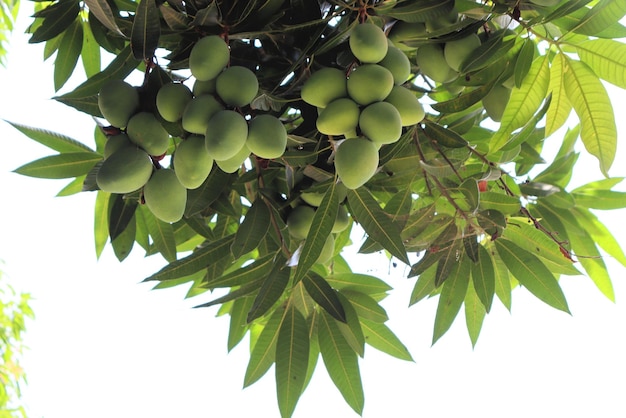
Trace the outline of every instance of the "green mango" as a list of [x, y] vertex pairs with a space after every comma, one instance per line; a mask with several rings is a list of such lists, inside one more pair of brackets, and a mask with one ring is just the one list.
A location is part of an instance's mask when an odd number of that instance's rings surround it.
[[232, 110], [222, 110], [213, 115], [209, 121], [205, 136], [205, 146], [211, 157], [220, 161], [229, 159], [239, 153], [245, 145], [248, 134], [248, 124], [242, 115]]
[[239, 152], [232, 157], [228, 159], [224, 160], [217, 160], [215, 161], [219, 168], [223, 171], [227, 173], [233, 173], [238, 171], [250, 155], [249, 149], [244, 145]]
[[402, 121], [401, 116], [395, 106], [387, 102], [377, 102], [371, 104], [364, 108], [359, 117], [359, 126], [363, 135], [364, 135], [376, 144], [388, 144], [396, 142], [400, 137], [402, 133]]
[[143, 195], [146, 205], [155, 216], [162, 221], [171, 223], [179, 221], [183, 216], [186, 204], [187, 196], [187, 190], [179, 181], [173, 169], [160, 169], [155, 171], [151, 178], [144, 187], [143, 191]]
[[384, 100], [391, 91], [394, 85], [394, 78], [391, 72], [386, 68], [380, 65], [374, 64], [364, 64], [356, 68], [351, 72], [347, 82], [347, 90], [350, 97], [357, 103], [361, 105], [367, 105], [374, 102]]
[[208, 176], [213, 166], [213, 160], [208, 153], [205, 146], [205, 140], [204, 136], [198, 135], [191, 135], [180, 143], [177, 147], [173, 157], [173, 166], [177, 177], [181, 184], [188, 189], [195, 189], [201, 186]]
[[354, 101], [348, 98], [340, 98], [328, 104], [320, 113], [316, 121], [316, 125], [319, 132], [328, 135], [342, 135], [355, 129], [359, 120], [359, 107]]
[[147, 183], [151, 176], [153, 169], [152, 161], [146, 152], [134, 146], [127, 146], [119, 149], [112, 153], [101, 165], [96, 176], [96, 182], [99, 188], [104, 192], [123, 194], [132, 192], [138, 190]]
[[302, 240], [306, 238], [311, 227], [315, 211], [313, 208], [305, 205], [301, 205], [294, 208], [287, 217], [287, 226], [289, 234], [294, 238], [298, 240]]
[[335, 166], [337, 174], [345, 186], [349, 189], [357, 189], [367, 182], [375, 173], [378, 167], [379, 159], [378, 150], [374, 143], [363, 137], [344, 140], [336, 149], [335, 160]]
[[347, 96], [347, 80], [346, 75], [343, 71], [336, 68], [323, 68], [313, 73], [306, 81], [303, 85], [301, 91], [301, 98], [307, 103], [320, 108], [324, 108], [331, 102], [337, 99], [342, 98]]
[[394, 86], [389, 95], [385, 98], [385, 102], [392, 104], [399, 112], [401, 119], [401, 126], [411, 126], [422, 121], [425, 116], [425, 111], [415, 94], [410, 90], [402, 86]]
[[223, 71], [218, 77], [216, 83], [216, 91], [220, 98], [228, 105], [239, 107], [247, 105], [256, 97], [259, 87], [258, 81], [256, 75], [252, 71], [245, 67], [239, 66], [232, 66]]
[[228, 63], [230, 59], [230, 51], [223, 39], [216, 35], [212, 35], [200, 39], [193, 47], [190, 53], [189, 60], [189, 68], [192, 74], [197, 80], [204, 81], [210, 80], [216, 78]]
[[104, 117], [111, 125], [120, 128], [126, 127], [129, 120], [137, 111], [140, 103], [139, 94], [136, 88], [121, 80], [116, 79], [105, 82], [101, 88], [98, 95], [98, 106], [100, 111]]
[[389, 47], [387, 53], [384, 58], [379, 64], [390, 71], [394, 80], [394, 84], [399, 85], [404, 83], [409, 78], [411, 71], [411, 65], [408, 57], [399, 49], [395, 47]]
[[349, 46], [351, 51], [356, 58], [363, 63], [378, 63], [385, 57], [388, 47], [387, 39], [382, 29], [374, 24], [364, 23], [356, 26], [352, 31], [349, 38]]
[[197, 134], [205, 134], [207, 129], [210, 118], [219, 111], [224, 109], [221, 103], [218, 102], [213, 95], [205, 94], [193, 98], [186, 106], [182, 116], [182, 126], [185, 131]]
[[282, 156], [285, 150], [287, 143], [287, 132], [285, 127], [279, 119], [271, 115], [260, 115], [253, 118], [250, 122], [248, 128], [248, 135], [246, 145], [249, 150], [258, 157], [267, 159], [278, 158]]
[[129, 120], [127, 128], [127, 135], [132, 142], [145, 150], [149, 155], [156, 156], [163, 155], [167, 150], [169, 146], [169, 134], [153, 114], [148, 112], [141, 112], [136, 114]]
[[163, 118], [165, 120], [169, 122], [176, 122], [181, 119], [186, 106], [192, 100], [193, 96], [191, 90], [185, 85], [181, 83], [167, 83], [160, 88], [156, 97], [156, 106], [159, 113]]

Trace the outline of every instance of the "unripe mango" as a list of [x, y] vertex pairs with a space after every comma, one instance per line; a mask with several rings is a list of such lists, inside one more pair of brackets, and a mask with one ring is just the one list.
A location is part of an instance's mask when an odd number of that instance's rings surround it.
[[482, 103], [489, 117], [496, 122], [500, 122], [502, 118], [505, 109], [510, 97], [511, 92], [512, 91], [503, 86], [499, 85], [493, 87], [491, 91], [482, 99]]
[[196, 80], [193, 85], [192, 92], [194, 96], [199, 96], [207, 94], [211, 94], [215, 93], [216, 89], [216, 80], [215, 78], [208, 80], [201, 81], [203, 80]]
[[101, 190], [106, 192], [122, 194], [132, 192], [139, 189], [146, 184], [152, 174], [153, 166], [151, 159], [146, 152], [136, 147], [124, 147], [114, 152], [104, 161], [100, 167], [96, 177], [96, 182]]
[[450, 67], [445, 59], [443, 50], [441, 46], [436, 44], [427, 44], [417, 48], [416, 59], [417, 65], [419, 66], [422, 73], [436, 82], [443, 82], [450, 81], [456, 77], [457, 73]]
[[347, 82], [347, 88], [349, 96], [356, 102], [361, 105], [367, 105], [374, 102], [384, 100], [391, 91], [394, 85], [394, 79], [392, 73], [382, 66], [375, 64], [364, 64], [353, 70]]
[[248, 126], [246, 121], [242, 115], [232, 110], [222, 110], [213, 115], [209, 121], [205, 137], [205, 144], [210, 156], [216, 160], [227, 160], [236, 155], [244, 147], [248, 134]]
[[[302, 200], [311, 206], [317, 207], [320, 205], [323, 198], [326, 192], [324, 191], [317, 192], [315, 191], [308, 191], [304, 190], [306, 191], [301, 192], [300, 196]], [[341, 183], [337, 183], [335, 186], [336, 192], [338, 196], [338, 201], [341, 202], [345, 199], [347, 194], [347, 190], [345, 186]]]
[[182, 126], [185, 131], [197, 134], [205, 134], [207, 129], [210, 118], [216, 113], [224, 109], [221, 103], [216, 100], [215, 97], [209, 94], [205, 94], [193, 98], [187, 105], [182, 116]]
[[387, 102], [377, 102], [369, 105], [363, 109], [359, 118], [359, 125], [363, 134], [373, 142], [379, 144], [388, 144], [396, 142], [400, 138], [402, 131], [402, 123], [401, 116], [397, 109], [391, 104]]
[[382, 29], [374, 24], [363, 23], [356, 26], [352, 31], [349, 38], [349, 46], [354, 56], [363, 63], [376, 63], [380, 61], [385, 57], [388, 48], [387, 39]]
[[324, 264], [331, 260], [334, 254], [335, 246], [335, 242], [333, 234], [329, 234], [322, 248], [322, 250], [316, 262], [319, 263]]
[[477, 48], [482, 44], [477, 34], [473, 33], [465, 37], [456, 40], [448, 41], [444, 47], [444, 57], [449, 66], [456, 71], [459, 71], [461, 65], [473, 52]]
[[437, 16], [429, 18], [425, 23], [428, 32], [435, 32], [440, 30], [445, 29], [454, 24], [458, 21], [458, 12], [455, 7], [454, 9], [442, 15], [440, 14]]
[[349, 225], [350, 221], [350, 217], [344, 205], [340, 205], [338, 209], [337, 215], [334, 223], [332, 229], [332, 233], [338, 233], [344, 231]]
[[394, 79], [394, 83], [397, 85], [404, 83], [409, 78], [411, 71], [411, 65], [407, 56], [399, 49], [395, 47], [389, 47], [386, 55], [382, 61], [378, 64], [386, 68], [391, 72]]
[[163, 154], [167, 151], [169, 144], [169, 134], [163, 127], [153, 114], [148, 112], [141, 112], [136, 114], [129, 120], [127, 128], [127, 134], [131, 141], [145, 150], [149, 154], [153, 156], [159, 156]]
[[250, 150], [244, 145], [241, 150], [236, 154], [232, 157], [226, 160], [215, 161], [218, 167], [223, 171], [227, 173], [233, 173], [239, 170], [244, 163], [246, 159], [250, 156]]
[[137, 111], [139, 107], [139, 95], [137, 90], [132, 86], [122, 80], [110, 80], [103, 84], [98, 95], [98, 106], [100, 111], [106, 120], [113, 126], [120, 128], [126, 127], [129, 120]]
[[425, 116], [425, 112], [421, 104], [414, 93], [408, 89], [402, 86], [395, 86], [385, 100], [385, 101], [393, 105], [399, 111], [402, 126], [410, 126], [420, 122]]
[[219, 75], [228, 63], [230, 58], [230, 51], [226, 43], [219, 36], [211, 35], [201, 39], [193, 46], [189, 58], [189, 67], [192, 74], [197, 80], [204, 81], [213, 79]]
[[302, 205], [293, 209], [288, 216], [287, 221], [287, 226], [289, 234], [294, 238], [298, 240], [305, 239], [311, 227], [315, 211], [314, 209], [308, 206]]
[[188, 189], [196, 189], [206, 180], [212, 168], [213, 160], [208, 153], [205, 146], [205, 140], [204, 136], [198, 135], [191, 135], [180, 143], [177, 147], [173, 157], [173, 164], [176, 175], [181, 184]]
[[176, 122], [181, 119], [186, 106], [192, 100], [193, 96], [191, 90], [185, 85], [181, 83], [172, 83], [174, 82], [163, 85], [158, 92], [156, 98], [156, 106], [159, 113], [163, 118], [165, 120], [169, 122]]
[[126, 147], [135, 146], [124, 132], [119, 134], [107, 137], [107, 140], [104, 146], [103, 155], [106, 160], [110, 156], [116, 151], [122, 148]]
[[223, 71], [218, 77], [216, 83], [216, 91], [220, 98], [228, 105], [240, 107], [249, 104], [257, 95], [259, 86], [256, 76], [252, 71], [245, 67], [239, 66], [232, 66]]
[[182, 218], [185, 209], [187, 197], [187, 190], [179, 181], [173, 170], [169, 169], [158, 169], [152, 176], [144, 187], [143, 192], [145, 203], [152, 213], [159, 219], [165, 222], [177, 222]]
[[379, 161], [379, 157], [377, 147], [369, 140], [365, 138], [355, 138], [345, 140], [337, 147], [335, 157], [335, 166], [337, 174], [345, 186], [349, 189], [356, 189], [366, 183], [375, 173], [377, 169]]
[[307, 103], [320, 108], [324, 108], [332, 101], [347, 96], [347, 80], [344, 72], [336, 68], [323, 68], [313, 73], [301, 88], [301, 98]]
[[317, 119], [316, 124], [318, 130], [322, 133], [328, 135], [341, 135], [355, 129], [359, 120], [359, 107], [354, 101], [348, 98], [340, 98], [330, 103], [322, 110]]
[[252, 119], [249, 124], [248, 131], [248, 137], [246, 143], [247, 148], [253, 153], [259, 157], [267, 159], [277, 158], [282, 156], [285, 150], [287, 143], [287, 132], [284, 126], [280, 120], [274, 116], [270, 115], [259, 115]]
[[402, 42], [405, 41], [427, 38], [425, 23], [419, 22], [413, 22], [397, 21], [392, 27], [389, 34], [389, 38], [394, 44], [398, 48], [404, 51], [416, 50], [416, 47], [412, 47], [405, 44]]

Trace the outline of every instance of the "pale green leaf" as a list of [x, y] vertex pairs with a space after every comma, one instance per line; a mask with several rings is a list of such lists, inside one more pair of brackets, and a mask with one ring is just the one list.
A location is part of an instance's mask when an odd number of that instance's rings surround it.
[[410, 296], [409, 306], [413, 305], [431, 294], [436, 289], [435, 282], [435, 274], [437, 269], [436, 265], [433, 264], [421, 274], [419, 276]]
[[577, 219], [579, 219], [594, 242], [608, 254], [624, 266], [626, 267], [626, 256], [619, 243], [607, 227], [599, 221], [597, 217], [588, 210], [581, 208], [574, 209]]
[[615, 40], [599, 39], [591, 40], [575, 45], [579, 56], [582, 61], [590, 67], [597, 76], [621, 88], [626, 89], [626, 44]]
[[318, 339], [323, 360], [328, 373], [336, 387], [338, 388], [345, 400], [356, 413], [362, 414], [364, 403], [364, 395], [361, 380], [357, 354], [354, 352], [341, 333], [334, 319], [328, 314], [324, 312], [320, 317], [320, 321], [318, 325]]
[[275, 262], [274, 266], [269, 274], [265, 279], [247, 315], [247, 322], [250, 323], [255, 319], [263, 315], [279, 300], [286, 288], [289, 280], [291, 269], [287, 267], [280, 257]]
[[495, 292], [498, 298], [510, 313], [512, 307], [511, 282], [508, 269], [493, 247], [488, 249], [491, 255], [494, 265], [495, 288]]
[[339, 292], [348, 299], [358, 315], [359, 319], [364, 319], [380, 323], [386, 322], [389, 318], [384, 308], [378, 304], [378, 302], [370, 296], [364, 293], [358, 291], [347, 289], [345, 289]]
[[164, 222], [158, 219], [145, 206], [141, 206], [142, 214], [148, 231], [156, 248], [168, 262], [172, 262], [177, 259], [176, 242], [173, 227], [170, 223]]
[[572, 106], [567, 97], [564, 86], [563, 65], [564, 59], [562, 54], [558, 53], [553, 61], [550, 70], [550, 83], [548, 91], [552, 93], [552, 99], [546, 115], [546, 120], [545, 135], [548, 137], [566, 123], [571, 112]]
[[327, 277], [326, 280], [333, 287], [340, 290], [345, 289], [355, 290], [370, 295], [383, 294], [393, 289], [387, 283], [374, 276], [355, 273], [342, 273], [338, 274], [334, 274]]
[[380, 351], [397, 358], [408, 361], [414, 361], [407, 348], [399, 339], [385, 324], [365, 319], [361, 319], [361, 324], [366, 343]]
[[451, 271], [448, 277], [444, 283], [439, 298], [435, 320], [432, 344], [436, 343], [438, 339], [442, 337], [452, 324], [462, 306], [470, 279], [470, 267], [468, 259], [462, 255], [460, 260], [455, 264], [455, 268]]
[[102, 159], [102, 155], [92, 152], [71, 152], [45, 157], [26, 164], [14, 170], [16, 173], [27, 176], [39, 178], [57, 179], [77, 177], [88, 173], [94, 165]]
[[94, 233], [96, 257], [100, 257], [105, 246], [109, 236], [108, 225], [108, 204], [110, 196], [110, 193], [99, 191], [98, 190], [96, 198], [94, 212]]
[[243, 255], [255, 249], [265, 237], [270, 226], [271, 220], [270, 212], [262, 197], [258, 197], [249, 209], [235, 236], [235, 239], [231, 247], [231, 251], [234, 258], [237, 259]]
[[506, 215], [513, 214], [519, 212], [521, 205], [519, 197], [511, 196], [502, 193], [487, 191], [480, 194], [480, 199], [479, 208], [482, 210], [495, 210]]
[[250, 386], [263, 376], [269, 369], [274, 362], [276, 357], [276, 346], [280, 329], [287, 313], [287, 309], [276, 309], [261, 332], [251, 352], [244, 379], [244, 387]]
[[589, 35], [595, 35], [603, 31], [614, 24], [619, 22], [626, 12], [626, 0], [600, 0], [596, 5], [583, 16], [573, 29], [574, 32]]
[[360, 357], [364, 357], [364, 347], [365, 341], [357, 312], [348, 299], [343, 294], [339, 293], [337, 295], [344, 310], [346, 322], [338, 322], [337, 324], [343, 336], [351, 347]]
[[5, 121], [31, 139], [39, 143], [60, 153], [93, 152], [93, 150], [79, 141], [61, 134], [8, 121]]
[[564, 68], [566, 93], [576, 112], [581, 122], [581, 137], [587, 151], [598, 158], [602, 172], [608, 177], [608, 171], [615, 157], [617, 140], [617, 131], [612, 106], [605, 88], [595, 74], [583, 62], [567, 59]]
[[74, 21], [64, 32], [60, 41], [54, 65], [54, 72], [53, 76], [54, 80], [55, 91], [58, 91], [67, 81], [73, 72], [80, 56], [83, 44], [83, 27], [79, 21]]
[[324, 278], [312, 271], [310, 271], [302, 280], [308, 293], [315, 302], [319, 304], [322, 308], [336, 319], [345, 323], [346, 319], [345, 312], [337, 293]]
[[476, 291], [472, 282], [470, 282], [464, 299], [466, 326], [473, 346], [474, 348], [480, 333], [486, 312], [484, 304], [481, 300]]
[[307, 374], [309, 359], [309, 330], [306, 320], [294, 306], [290, 306], [287, 311], [279, 330], [276, 348], [276, 366], [275, 370], [277, 395], [279, 408], [282, 417], [291, 417], [302, 392]]
[[[230, 309], [230, 315], [229, 332], [227, 342], [227, 348], [229, 352], [242, 340], [248, 330], [249, 325], [246, 319], [248, 313], [252, 305], [254, 298], [250, 296], [244, 296], [242, 291], [242, 298], [237, 291], [232, 291], [228, 294], [232, 296], [237, 294], [237, 297], [228, 298], [230, 300], [234, 300]], [[243, 287], [237, 290], [243, 290], [246, 287]], [[220, 300], [226, 301], [226, 298]]]
[[82, 48], [80, 55], [85, 73], [88, 78], [96, 74], [101, 71], [101, 60], [100, 47], [95, 38], [88, 22], [86, 21], [82, 21], [84, 37], [83, 38]]

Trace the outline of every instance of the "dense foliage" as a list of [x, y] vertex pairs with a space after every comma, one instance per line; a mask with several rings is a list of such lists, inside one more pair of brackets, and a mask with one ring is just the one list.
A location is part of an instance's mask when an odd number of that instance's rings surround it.
[[[13, 123], [13, 127], [58, 153], [16, 168], [19, 174], [44, 178], [73, 178], [60, 194], [95, 192], [95, 249], [99, 256], [108, 241], [120, 261], [138, 244], [149, 255], [160, 253], [170, 263], [145, 279], [162, 287], [190, 284], [189, 297], [210, 298], [208, 291], [221, 290], [220, 296], [198, 306], [220, 306], [219, 313], [230, 315], [229, 350], [249, 334], [251, 354], [243, 385], [252, 385], [274, 365], [280, 414], [290, 417], [320, 358], [346, 401], [359, 414], [365, 401], [358, 366], [366, 344], [405, 361], [412, 357], [386, 324], [388, 316], [379, 303], [392, 288], [378, 277], [355, 273], [342, 254], [356, 224], [368, 234], [359, 251], [363, 254], [384, 251], [394, 262], [408, 264], [416, 286], [406, 300], [412, 305], [427, 297], [439, 296], [432, 342], [439, 340], [463, 308], [473, 345], [496, 296], [510, 310], [512, 289], [520, 285], [554, 308], [570, 312], [558, 278], [585, 273], [611, 301], [613, 290], [602, 255], [607, 253], [626, 266], [626, 257], [607, 227], [592, 212], [626, 207], [626, 194], [612, 190], [622, 179], [608, 176], [618, 144], [614, 113], [603, 81], [626, 89], [626, 45], [616, 39], [626, 37], [626, 28], [618, 22], [626, 13], [626, 0], [533, 0], [529, 1], [417, 0], [187, 0], [62, 0], [37, 3], [30, 42], [45, 42], [45, 60], [55, 56], [54, 85], [60, 91], [82, 59], [87, 81], [54, 99], [97, 118], [94, 148], [62, 135]], [[597, 159], [604, 178], [573, 189], [568, 185], [577, 162], [579, 143]], [[202, 97], [201, 111], [218, 106], [205, 120], [185, 118], [186, 106]], [[144, 73], [143, 83], [132, 89], [124, 81], [135, 69]], [[555, 155], [541, 153], [548, 138], [560, 144]], [[115, 56], [103, 70], [100, 65], [102, 50]], [[200, 42], [215, 45], [202, 52], [192, 52]]]

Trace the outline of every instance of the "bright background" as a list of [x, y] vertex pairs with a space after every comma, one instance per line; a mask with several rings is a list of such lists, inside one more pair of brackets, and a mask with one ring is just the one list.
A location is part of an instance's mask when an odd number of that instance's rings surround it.
[[[36, 320], [29, 323], [26, 342], [29, 347], [22, 362], [30, 381], [23, 394], [30, 417], [61, 418], [199, 417], [240, 416], [278, 417], [272, 368], [262, 380], [246, 390], [241, 389], [248, 358], [247, 338], [229, 354], [226, 349], [228, 317], [215, 318], [217, 308], [190, 309], [210, 298], [210, 294], [184, 301], [186, 287], [155, 291], [140, 281], [166, 264], [160, 256], [145, 258], [137, 249], [123, 264], [118, 263], [109, 246], [97, 261], [93, 243], [93, 192], [62, 198], [53, 197], [68, 182], [28, 178], [9, 172], [26, 162], [54, 153], [0, 121], [0, 258], [5, 261], [6, 278], [19, 290], [32, 293]], [[437, 299], [423, 301], [409, 309], [408, 300], [415, 279], [406, 280], [403, 267], [393, 268], [385, 260], [367, 255], [354, 259], [352, 264], [362, 272], [370, 272], [388, 281], [395, 289], [383, 304], [391, 318], [388, 324], [411, 350], [415, 363], [399, 361], [368, 347], [360, 364], [366, 398], [364, 417], [432, 417], [472, 416], [491, 417], [565, 416], [626, 417], [626, 292], [625, 269], [607, 256], [606, 260], [614, 281], [617, 304], [610, 303], [585, 276], [565, 277], [560, 281], [568, 300], [572, 317], [549, 307], [522, 289], [514, 290], [512, 316], [498, 301], [487, 317], [477, 347], [472, 351], [462, 312], [449, 332], [433, 348], [430, 344]], [[64, 133], [93, 146], [93, 123], [90, 118], [53, 100], [52, 62], [42, 63], [43, 45], [27, 45], [27, 36], [21, 34], [29, 20], [24, 9], [11, 44], [8, 69], [0, 69], [0, 118]], [[294, 417], [356, 417], [330, 381], [320, 358], [314, 378], [298, 405]], [[624, 211], [598, 213], [626, 249]], [[587, 155], [572, 183], [581, 184], [601, 178], [596, 162]], [[619, 131], [626, 132], [623, 91], [611, 89]], [[611, 175], [626, 176], [626, 147], [621, 143]], [[68, 87], [72, 88], [85, 78], [79, 66]], [[557, 134], [548, 143], [558, 148]]]

